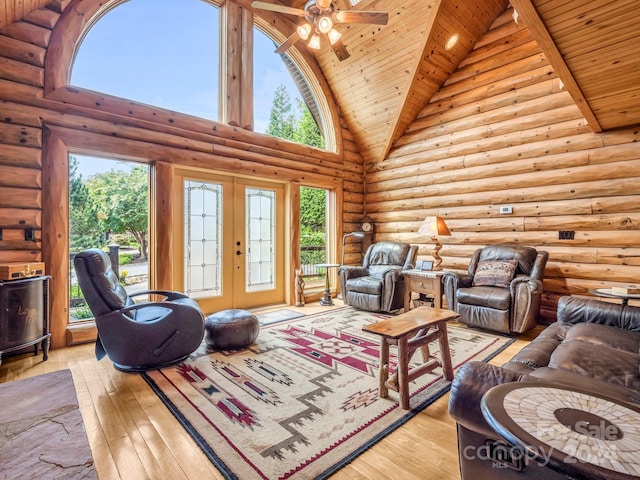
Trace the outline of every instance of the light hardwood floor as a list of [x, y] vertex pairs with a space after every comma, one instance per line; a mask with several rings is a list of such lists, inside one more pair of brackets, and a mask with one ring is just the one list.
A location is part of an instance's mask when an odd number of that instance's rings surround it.
[[[103, 480], [116, 479], [136, 480], [143, 479], [219, 479], [223, 478], [140, 375], [122, 373], [114, 369], [108, 358], [96, 362], [93, 343], [51, 351], [47, 362], [42, 362], [42, 356], [24, 355], [4, 357], [0, 370], [0, 383], [16, 380], [67, 368], [72, 371], [80, 407], [99, 478]], [[332, 476], [334, 480], [383, 479], [423, 480], [428, 479], [459, 480], [455, 423], [447, 413], [448, 393]], [[504, 363], [539, 332], [540, 328], [522, 336], [490, 362], [498, 365]], [[328, 307], [310, 304], [300, 310], [308, 314]]]

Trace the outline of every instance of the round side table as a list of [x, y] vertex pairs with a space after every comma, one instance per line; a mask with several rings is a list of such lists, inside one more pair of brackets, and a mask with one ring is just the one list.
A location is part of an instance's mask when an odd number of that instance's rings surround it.
[[491, 427], [507, 442], [523, 450], [525, 454], [545, 466], [576, 478], [603, 479], [626, 479], [637, 478], [640, 473], [640, 407], [602, 394], [543, 382], [513, 382], [492, 387], [482, 398], [481, 407], [483, 415]]
[[315, 264], [316, 268], [325, 268], [325, 288], [323, 296], [320, 302], [321, 305], [326, 306], [330, 306], [334, 305], [332, 300], [330, 288], [329, 269], [332, 268], [336, 268], [342, 266], [339, 264], [327, 263]]
[[627, 305], [629, 300], [640, 300], [640, 294], [622, 294], [614, 293], [611, 288], [600, 288], [588, 290], [589, 292], [597, 296], [608, 298], [613, 298], [620, 299], [622, 305]]

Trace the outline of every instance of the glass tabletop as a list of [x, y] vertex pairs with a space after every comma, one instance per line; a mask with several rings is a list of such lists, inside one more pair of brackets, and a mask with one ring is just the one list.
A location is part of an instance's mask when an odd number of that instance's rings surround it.
[[598, 288], [596, 289], [592, 289], [588, 291], [593, 294], [598, 296], [610, 298], [631, 299], [640, 299], [640, 294], [627, 294], [615, 292], [610, 288]]
[[314, 266], [318, 268], [330, 268], [337, 267], [341, 266], [341, 264], [329, 263], [321, 263], [319, 264], [315, 264]]

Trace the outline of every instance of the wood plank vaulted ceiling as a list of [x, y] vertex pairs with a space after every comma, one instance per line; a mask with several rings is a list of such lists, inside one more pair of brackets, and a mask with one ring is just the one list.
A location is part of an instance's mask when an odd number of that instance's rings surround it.
[[[594, 131], [600, 131], [640, 125], [640, 29], [636, 19], [637, 0], [496, 0], [363, 0], [353, 7], [345, 0], [337, 0], [338, 8], [358, 10], [381, 10], [389, 12], [389, 23], [385, 26], [345, 24], [339, 26], [343, 41], [352, 56], [340, 63], [327, 45], [314, 55], [332, 90], [345, 122], [351, 132], [366, 162], [382, 161], [395, 141], [416, 117], [496, 18], [510, 3], [519, 14], [518, 21], [526, 25]], [[0, 0], [0, 32], [45, 7], [60, 12], [69, 4], [69, 0]], [[267, 0], [303, 9], [306, 0]], [[443, 45], [454, 32], [461, 38], [452, 50], [447, 51]], [[281, 25], [295, 27], [291, 16], [283, 15]], [[264, 11], [255, 11], [256, 15], [265, 15]], [[299, 42], [297, 48], [307, 48]]]

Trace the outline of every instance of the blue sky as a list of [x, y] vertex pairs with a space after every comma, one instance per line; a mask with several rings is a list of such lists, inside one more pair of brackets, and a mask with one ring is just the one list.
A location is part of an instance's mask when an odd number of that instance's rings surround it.
[[[218, 53], [219, 35], [218, 9], [200, 0], [130, 0], [109, 11], [91, 29], [82, 42], [72, 68], [71, 81], [74, 85], [213, 120], [218, 119]], [[278, 86], [285, 84], [295, 107], [295, 99], [300, 96], [279, 55], [273, 53], [276, 47], [270, 39], [258, 32], [254, 37], [254, 131], [263, 133], [267, 127], [274, 93]], [[82, 160], [80, 170], [84, 178], [102, 169], [119, 168], [121, 164]]]

